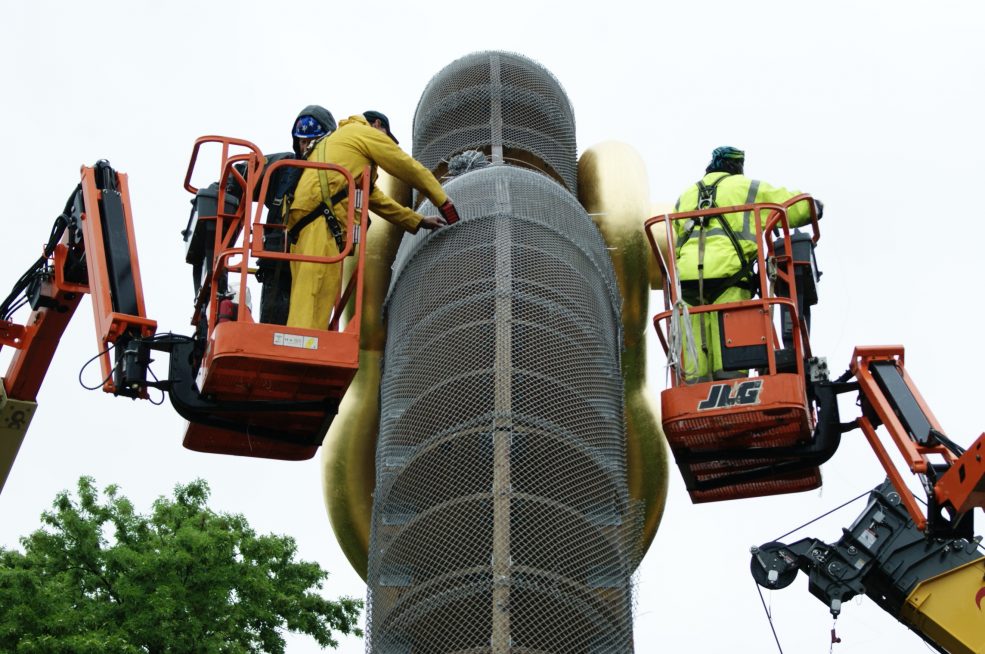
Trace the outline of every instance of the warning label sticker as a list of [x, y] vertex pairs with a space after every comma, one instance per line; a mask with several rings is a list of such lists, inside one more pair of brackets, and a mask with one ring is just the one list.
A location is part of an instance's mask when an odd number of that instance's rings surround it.
[[280, 346], [314, 350], [318, 349], [318, 339], [317, 337], [280, 333], [274, 333], [273, 342], [274, 346]]

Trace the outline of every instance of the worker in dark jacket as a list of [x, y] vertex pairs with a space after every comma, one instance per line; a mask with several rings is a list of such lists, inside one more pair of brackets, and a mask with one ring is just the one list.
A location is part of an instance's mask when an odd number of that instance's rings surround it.
[[[390, 130], [388, 118], [379, 112], [368, 111], [341, 121], [336, 131], [313, 144], [306, 158], [311, 161], [332, 163], [343, 167], [351, 173], [359, 186], [365, 168], [370, 166], [371, 190], [368, 200], [369, 209], [381, 217], [415, 234], [420, 227], [431, 230], [456, 221], [457, 211], [438, 181], [429, 170], [400, 149]], [[304, 170], [295, 192], [288, 215], [287, 226], [297, 236], [291, 252], [324, 257], [337, 256], [346, 242], [345, 225], [349, 201], [345, 194], [347, 187], [345, 177], [335, 171]], [[341, 264], [292, 262], [293, 281], [287, 326], [326, 330], [341, 283]], [[422, 193], [439, 209], [440, 216], [425, 217], [387, 196], [375, 185], [378, 167]], [[319, 210], [323, 203], [332, 211], [329, 217]]]
[[[751, 298], [756, 281], [751, 265], [757, 255], [755, 212], [747, 211], [708, 219], [704, 221], [675, 221], [676, 242], [675, 247], [677, 269], [684, 301], [692, 306], [744, 301]], [[744, 177], [744, 152], [732, 147], [724, 146], [715, 149], [703, 179], [686, 189], [677, 201], [675, 211], [684, 212], [713, 207], [723, 207], [756, 203], [782, 204], [797, 195], [799, 191], [776, 188], [765, 182]], [[697, 359], [688, 353], [687, 342], [684, 349], [684, 373], [687, 381], [706, 381], [747, 375], [744, 371], [728, 372], [722, 370], [718, 315], [715, 311], [693, 315], [690, 323]], [[807, 201], [798, 202], [787, 209], [787, 219], [791, 227], [806, 225], [810, 220], [810, 207]], [[761, 223], [765, 223], [771, 213], [764, 211], [759, 216]]]

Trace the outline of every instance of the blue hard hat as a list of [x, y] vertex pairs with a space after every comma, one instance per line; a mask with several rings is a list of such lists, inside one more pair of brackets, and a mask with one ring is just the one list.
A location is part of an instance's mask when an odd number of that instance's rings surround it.
[[326, 130], [320, 122], [312, 116], [307, 115], [303, 115], [298, 117], [293, 128], [292, 135], [297, 138], [311, 139], [320, 137], [326, 134]]

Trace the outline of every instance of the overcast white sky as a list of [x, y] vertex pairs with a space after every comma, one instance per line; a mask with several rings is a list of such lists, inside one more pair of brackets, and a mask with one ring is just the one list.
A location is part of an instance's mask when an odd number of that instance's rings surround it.
[[[412, 115], [424, 85], [445, 65], [469, 52], [496, 48], [525, 54], [551, 70], [563, 84], [575, 109], [580, 151], [609, 138], [632, 144], [645, 160], [653, 201], [670, 202], [701, 174], [713, 147], [727, 143], [747, 150], [747, 174], [814, 193], [827, 203], [819, 258], [824, 274], [814, 318], [813, 346], [839, 374], [856, 344], [905, 343], [908, 368], [951, 438], [968, 445], [985, 425], [980, 409], [981, 321], [980, 245], [983, 77], [985, 12], [979, 2], [751, 1], [554, 3], [505, 1], [484, 3], [372, 2], [58, 2], [4, 2], [0, 22], [0, 190], [4, 199], [0, 296], [36, 257], [82, 166], [104, 157], [129, 177], [148, 310], [162, 331], [188, 332], [192, 288], [180, 235], [190, 208], [181, 184], [194, 137], [213, 132], [251, 139], [267, 152], [289, 148], [289, 123], [303, 105], [322, 103], [339, 118], [371, 108], [389, 113], [394, 131], [410, 149]], [[117, 482], [142, 510], [176, 484], [202, 476], [212, 484], [214, 509], [245, 514], [258, 531], [294, 534], [303, 556], [332, 571], [327, 593], [363, 596], [366, 588], [339, 552], [322, 504], [319, 460], [289, 463], [205, 455], [182, 450], [183, 421], [170, 409], [84, 391], [76, 381], [80, 367], [96, 350], [87, 300], [66, 334], [39, 398], [40, 409], [0, 500], [0, 545], [10, 547], [34, 528], [56, 493], [88, 473], [101, 485]], [[879, 466], [857, 431], [824, 469], [825, 486], [817, 493], [715, 505], [691, 505], [674, 468], [664, 525], [638, 574], [637, 652], [778, 652], [748, 569], [748, 546], [771, 540], [881, 482]], [[831, 623], [826, 607], [809, 595], [803, 575], [791, 588], [768, 595], [783, 652], [827, 653]], [[838, 624], [840, 654], [928, 651], [920, 640], [867, 600], [849, 602]], [[786, 540], [812, 535], [833, 541], [862, 509], [858, 504]], [[662, 354], [651, 347], [651, 385], [662, 387]], [[312, 640], [291, 638], [290, 654], [318, 651]], [[349, 638], [339, 652], [362, 652], [362, 641]], [[0, 351], [0, 372], [5, 371], [11, 352]]]

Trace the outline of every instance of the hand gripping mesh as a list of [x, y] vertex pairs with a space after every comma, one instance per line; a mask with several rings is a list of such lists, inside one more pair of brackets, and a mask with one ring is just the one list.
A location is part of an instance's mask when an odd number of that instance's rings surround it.
[[[381, 390], [381, 418], [368, 571], [369, 593], [367, 651], [379, 654], [510, 653], [595, 654], [632, 652], [632, 584], [639, 517], [628, 497], [625, 458], [619, 293], [603, 239], [573, 195], [544, 174], [506, 165], [492, 165], [455, 178], [445, 185], [463, 219], [453, 227], [406, 237], [398, 252], [386, 307], [388, 330]], [[437, 210], [425, 203], [420, 211], [433, 216]]]

